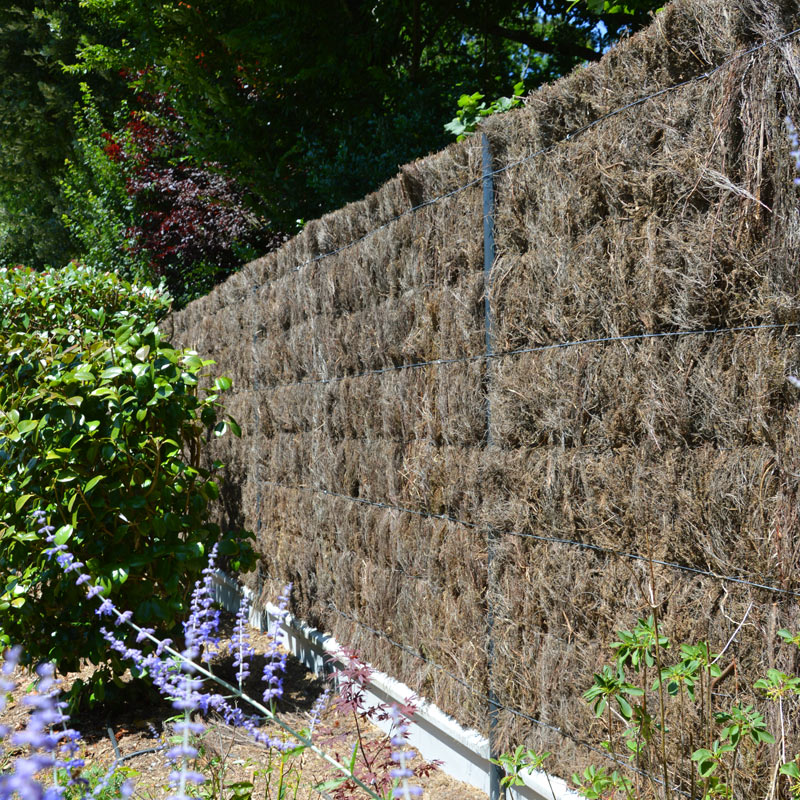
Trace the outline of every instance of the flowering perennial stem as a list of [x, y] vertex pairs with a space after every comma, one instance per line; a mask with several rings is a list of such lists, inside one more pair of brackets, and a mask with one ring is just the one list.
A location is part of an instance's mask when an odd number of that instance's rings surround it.
[[[100, 604], [96, 610], [99, 615], [116, 615], [115, 625], [126, 624], [137, 632], [137, 641], [148, 640], [155, 644], [157, 655], [165, 652], [178, 661], [186, 672], [202, 675], [241, 699], [331, 766], [351, 780], [374, 800], [384, 800], [377, 793], [345, 767], [281, 719], [270, 708], [247, 695], [194, 660], [198, 651], [190, 647], [182, 653], [172, 647], [170, 640], [159, 640], [151, 628], [142, 628], [132, 620], [130, 611], [121, 612], [108, 597], [102, 598], [103, 587], [99, 584], [91, 584], [88, 576], [81, 574], [76, 581], [77, 585], [87, 584], [86, 593], [88, 598], [99, 597]], [[74, 560], [63, 545], [55, 545], [45, 552], [51, 558], [55, 558], [66, 573], [76, 570]], [[182, 761], [178, 793], [172, 797], [180, 799], [185, 798], [186, 764], [184, 756]], [[186, 676], [186, 697], [178, 700], [182, 704], [190, 704], [196, 688], [190, 676]], [[119, 642], [117, 649], [131, 659], [141, 654], [127, 649]], [[208, 616], [210, 607], [206, 595], [200, 603], [201, 615]], [[205, 596], [209, 588], [209, 573], [206, 573], [202, 592]], [[189, 627], [186, 632], [194, 645], [196, 629]], [[192, 724], [183, 721], [185, 739]], [[283, 607], [289, 601], [286, 591], [281, 598]], [[274, 689], [266, 693], [270, 699], [277, 695]], [[284, 658], [275, 651], [272, 655], [280, 661]], [[113, 642], [113, 634], [107, 633], [106, 638]], [[188, 712], [188, 705], [181, 705]], [[189, 752], [182, 747], [184, 753]]]

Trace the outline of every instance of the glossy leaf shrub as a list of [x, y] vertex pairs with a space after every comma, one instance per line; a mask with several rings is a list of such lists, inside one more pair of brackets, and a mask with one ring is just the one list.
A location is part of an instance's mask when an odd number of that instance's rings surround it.
[[216, 525], [207, 523], [207, 509], [220, 493], [214, 472], [200, 465], [200, 448], [208, 435], [239, 431], [235, 421], [221, 417], [220, 394], [231, 386], [228, 378], [218, 378], [211, 386], [205, 375], [210, 364], [195, 353], [172, 348], [159, 331], [155, 320], [168, 309], [169, 297], [161, 291], [128, 284], [114, 275], [74, 265], [45, 275], [25, 269], [0, 270], [0, 522], [0, 644], [24, 641], [29, 659], [53, 661], [61, 672], [77, 668], [80, 657], [104, 665], [107, 678], [125, 670], [117, 654], [109, 653], [92, 606], [85, 601], [84, 592], [44, 555], [48, 545], [42, 525], [32, 522], [32, 512], [41, 510], [56, 531], [56, 544], [66, 544], [93, 580], [100, 581], [112, 598], [124, 585], [126, 602], [142, 623], [168, 633], [185, 614], [192, 584], [205, 565], [209, 544], [220, 540], [220, 552], [238, 567], [247, 567], [253, 559], [247, 536], [238, 531], [221, 534]]

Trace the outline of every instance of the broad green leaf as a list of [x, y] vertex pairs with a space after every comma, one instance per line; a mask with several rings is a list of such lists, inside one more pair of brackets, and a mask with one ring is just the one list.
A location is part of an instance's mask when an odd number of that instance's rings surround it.
[[84, 485], [83, 489], [84, 493], [88, 492], [92, 489], [101, 481], [107, 476], [103, 475], [98, 475], [91, 479]]
[[105, 369], [101, 372], [100, 377], [103, 380], [109, 380], [119, 376], [124, 372], [121, 367], [115, 365]]
[[194, 354], [189, 354], [184, 356], [182, 360], [185, 366], [189, 369], [193, 371], [201, 369], [203, 365], [203, 362], [198, 355]]
[[56, 448], [56, 449], [48, 451], [45, 456], [45, 460], [62, 460], [71, 454], [71, 451], [67, 448]]
[[15, 507], [16, 512], [19, 513], [26, 504], [34, 495], [32, 494], [25, 494], [20, 497], [16, 500]]
[[129, 323], [123, 325], [116, 329], [114, 333], [115, 339], [118, 344], [122, 344], [127, 341], [130, 337], [132, 332], [132, 325]]
[[36, 428], [38, 424], [38, 420], [31, 419], [21, 421], [18, 425], [18, 431], [22, 434], [28, 433]]
[[72, 525], [67, 524], [62, 526], [55, 532], [54, 543], [58, 545], [66, 544], [73, 534], [74, 529]]
[[111, 573], [111, 578], [113, 582], [120, 584], [124, 584], [128, 580], [129, 574], [129, 568], [122, 566], [113, 569]]
[[220, 421], [214, 428], [214, 433], [216, 436], [220, 436], [224, 435], [228, 427], [228, 421]]
[[631, 719], [632, 713], [632, 709], [629, 703], [621, 696], [617, 696], [616, 700], [619, 706], [622, 716], [626, 719]]

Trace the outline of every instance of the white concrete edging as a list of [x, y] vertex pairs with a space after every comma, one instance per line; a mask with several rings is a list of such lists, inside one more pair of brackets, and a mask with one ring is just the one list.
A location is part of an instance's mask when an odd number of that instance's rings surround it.
[[[417, 710], [409, 727], [409, 743], [425, 759], [442, 761], [440, 770], [489, 794], [489, 741], [476, 731], [464, 728], [433, 704], [419, 697], [407, 686], [377, 670], [372, 673], [370, 685], [364, 691], [368, 703], [403, 704], [413, 697]], [[279, 619], [283, 646], [310, 670], [319, 676], [328, 673], [332, 664], [342, 666], [348, 660], [338, 642], [329, 634], [325, 634], [271, 604], [260, 610], [253, 609], [251, 602], [250, 625], [261, 630], [267, 630], [273, 620]], [[553, 776], [547, 777], [544, 771], [524, 773], [525, 786], [509, 788], [506, 793], [508, 800], [579, 800], [580, 796], [561, 779]], [[243, 593], [252, 601], [252, 592], [221, 572], [215, 571], [215, 600], [232, 613], [238, 611]], [[387, 721], [377, 725], [386, 731], [391, 723]]]

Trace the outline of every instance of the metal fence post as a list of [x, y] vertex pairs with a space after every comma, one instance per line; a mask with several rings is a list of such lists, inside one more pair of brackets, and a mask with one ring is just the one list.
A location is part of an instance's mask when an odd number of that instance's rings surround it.
[[[254, 462], [253, 466], [254, 478], [256, 485], [256, 542], [260, 536], [262, 526], [261, 521], [261, 483], [260, 476], [259, 455], [257, 451], [254, 455]], [[253, 394], [253, 406], [252, 410], [255, 429], [252, 437], [254, 442], [258, 442], [258, 435], [261, 426], [260, 419], [259, 385], [254, 368], [253, 384], [252, 388]], [[254, 363], [255, 361], [255, 352], [258, 335], [258, 329], [253, 335], [252, 346]]]
[[[484, 297], [486, 368], [486, 447], [492, 445], [490, 393], [491, 357], [493, 353], [493, 326], [491, 307], [491, 272], [495, 257], [494, 202], [494, 187], [491, 154], [488, 137], [482, 132], [483, 239], [484, 247]], [[487, 686], [489, 702], [489, 758], [497, 758], [496, 743], [496, 732], [499, 708], [493, 686], [494, 658], [494, 642], [493, 638], [494, 618], [492, 595], [494, 575], [495, 538], [492, 527], [487, 527], [487, 583], [486, 592], [487, 652]], [[490, 769], [489, 800], [498, 800], [501, 796], [500, 780], [504, 776], [500, 767], [492, 763]]]

